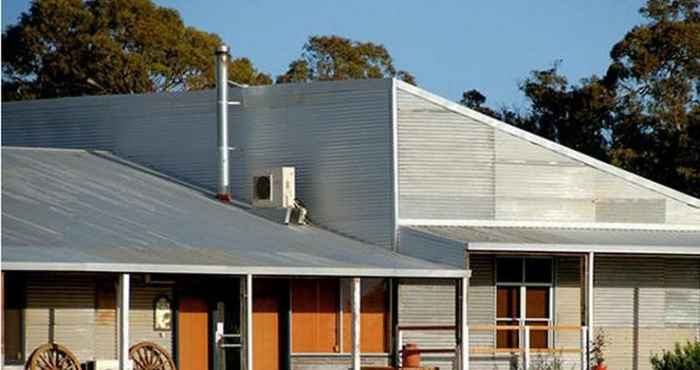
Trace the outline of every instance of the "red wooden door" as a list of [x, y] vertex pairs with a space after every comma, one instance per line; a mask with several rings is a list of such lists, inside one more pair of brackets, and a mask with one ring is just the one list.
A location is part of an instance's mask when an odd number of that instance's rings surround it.
[[182, 297], [179, 302], [178, 325], [178, 366], [179, 370], [204, 370], [209, 368], [209, 351], [208, 306], [204, 299], [192, 297]]
[[279, 370], [281, 361], [280, 335], [282, 300], [281, 295], [286, 292], [287, 283], [279, 280], [256, 280], [254, 283], [253, 306], [253, 366], [254, 370]]

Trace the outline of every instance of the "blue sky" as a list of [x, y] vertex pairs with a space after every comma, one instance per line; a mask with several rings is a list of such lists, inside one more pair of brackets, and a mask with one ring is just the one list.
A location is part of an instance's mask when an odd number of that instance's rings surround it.
[[[644, 21], [637, 12], [644, 0], [538, 0], [534, 1], [512, 0], [413, 1], [349, 0], [342, 1], [314, 0], [305, 1], [227, 0], [156, 0], [157, 4], [178, 9], [186, 24], [220, 35], [231, 46], [234, 56], [249, 56], [259, 69], [274, 76], [284, 72], [289, 62], [300, 55], [302, 46], [309, 35], [335, 34], [357, 40], [377, 42], [386, 45], [398, 68], [407, 70], [415, 75], [420, 86], [452, 100], [458, 100], [463, 90], [476, 88], [486, 95], [491, 106], [524, 106], [524, 100], [516, 85], [532, 70], [546, 68], [558, 59], [563, 60], [561, 71], [572, 81], [604, 72], [609, 62], [609, 49], [633, 26]], [[2, 0], [3, 29], [9, 23], [14, 23], [21, 12], [27, 10], [30, 2], [18, 0]]]

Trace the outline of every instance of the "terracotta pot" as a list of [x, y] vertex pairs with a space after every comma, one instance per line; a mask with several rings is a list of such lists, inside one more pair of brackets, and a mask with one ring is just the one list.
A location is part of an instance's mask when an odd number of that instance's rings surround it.
[[402, 367], [411, 368], [416, 368], [420, 367], [421, 360], [420, 353], [416, 344], [414, 343], [409, 343], [404, 345], [402, 349]]
[[607, 370], [607, 365], [603, 364], [605, 363], [599, 363], [601, 364], [594, 365], [592, 368], [592, 370]]

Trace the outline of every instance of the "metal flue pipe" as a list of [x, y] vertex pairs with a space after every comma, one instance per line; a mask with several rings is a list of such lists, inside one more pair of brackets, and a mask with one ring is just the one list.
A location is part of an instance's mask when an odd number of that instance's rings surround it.
[[229, 181], [229, 156], [228, 133], [228, 58], [229, 58], [227, 45], [220, 45], [216, 50], [215, 54], [216, 60], [216, 75], [217, 97], [217, 129], [218, 151], [218, 175], [217, 198], [223, 202], [230, 202], [231, 200]]

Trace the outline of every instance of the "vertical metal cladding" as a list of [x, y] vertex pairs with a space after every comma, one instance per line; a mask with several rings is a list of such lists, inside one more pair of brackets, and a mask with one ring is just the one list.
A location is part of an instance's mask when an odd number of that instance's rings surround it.
[[297, 197], [308, 207], [311, 221], [333, 231], [385, 247], [391, 247], [393, 236], [392, 155], [391, 150], [391, 80], [367, 80], [280, 85], [269, 87], [254, 87], [230, 90], [231, 99], [241, 101], [241, 106], [230, 107], [230, 142], [235, 149], [231, 155], [231, 186], [233, 198], [250, 201], [253, 172], [257, 169], [284, 166], [295, 166]]
[[494, 182], [495, 178], [493, 161], [494, 143], [494, 130], [486, 125], [448, 110], [399, 88], [397, 92], [398, 100], [399, 217], [404, 218], [427, 219], [492, 219], [494, 215]]

